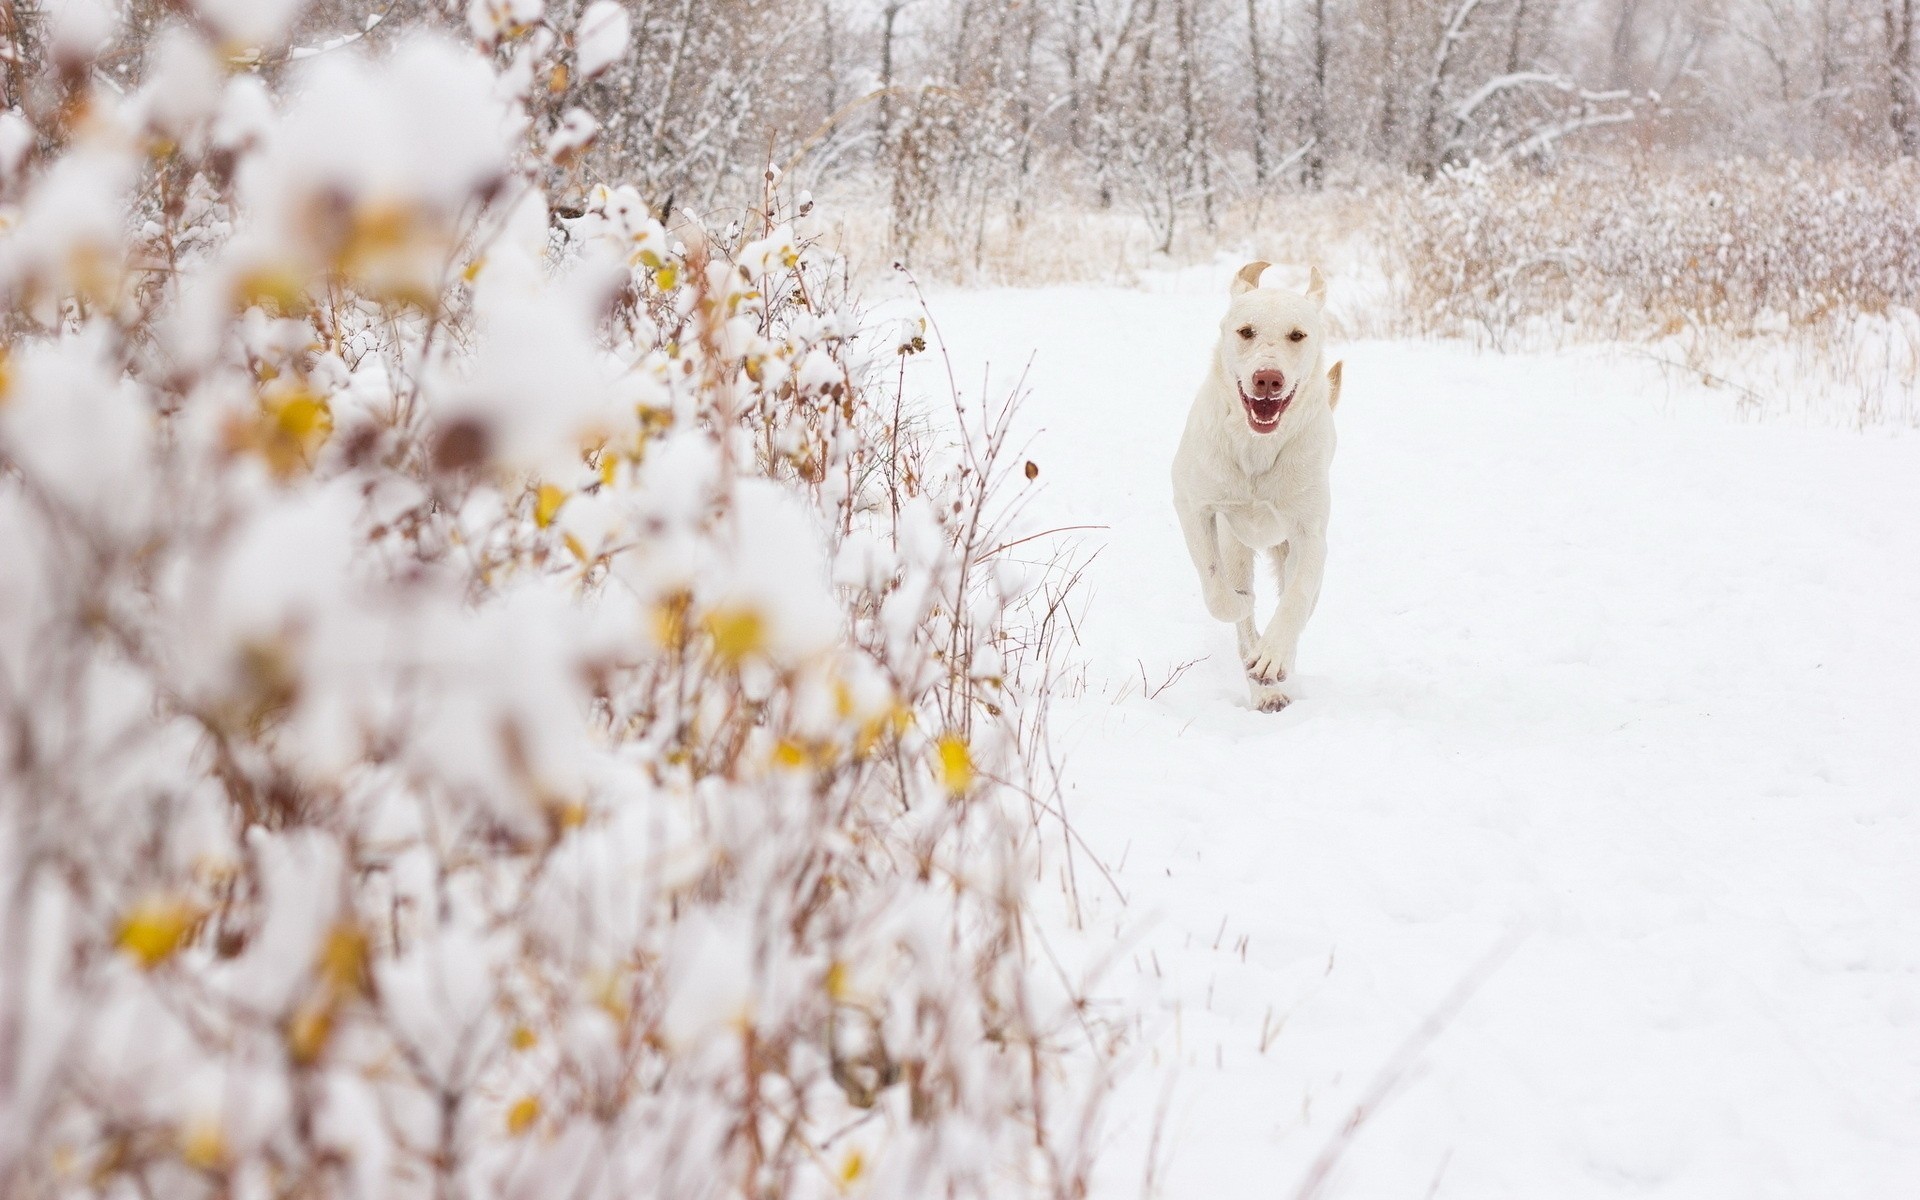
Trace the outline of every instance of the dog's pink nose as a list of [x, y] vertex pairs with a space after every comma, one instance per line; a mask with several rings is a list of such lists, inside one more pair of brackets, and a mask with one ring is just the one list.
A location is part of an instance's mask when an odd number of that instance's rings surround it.
[[1265, 399], [1279, 397], [1284, 393], [1285, 377], [1281, 371], [1274, 369], [1259, 370], [1252, 376], [1252, 390], [1255, 398]]

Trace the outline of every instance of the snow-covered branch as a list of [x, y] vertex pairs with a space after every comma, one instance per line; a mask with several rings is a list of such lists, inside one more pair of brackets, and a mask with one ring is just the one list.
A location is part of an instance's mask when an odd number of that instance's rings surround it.
[[1584, 103], [1608, 103], [1632, 99], [1632, 93], [1626, 90], [1594, 91], [1583, 88], [1573, 80], [1561, 74], [1538, 71], [1523, 71], [1493, 77], [1453, 107], [1453, 114], [1459, 123], [1467, 123], [1482, 106], [1490, 100], [1509, 91], [1527, 87], [1543, 87], [1572, 96]]
[[1526, 158], [1544, 153], [1565, 137], [1590, 129], [1629, 123], [1638, 119], [1640, 114], [1631, 108], [1623, 110], [1585, 112], [1537, 129], [1501, 152], [1498, 161]]

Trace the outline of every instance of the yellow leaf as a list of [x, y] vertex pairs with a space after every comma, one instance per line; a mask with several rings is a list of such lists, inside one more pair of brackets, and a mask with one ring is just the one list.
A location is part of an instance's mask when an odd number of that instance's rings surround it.
[[329, 432], [331, 428], [330, 408], [326, 400], [303, 389], [272, 402], [272, 412], [281, 429], [304, 442], [317, 434]]
[[342, 922], [335, 925], [323, 942], [319, 959], [321, 978], [335, 998], [361, 993], [367, 986], [368, 939], [365, 933], [351, 922]]
[[529, 1050], [538, 1044], [538, 1036], [533, 1029], [525, 1025], [520, 1025], [515, 1027], [510, 1036], [510, 1044], [514, 1050], [523, 1052]]
[[548, 800], [547, 808], [550, 818], [556, 828], [560, 830], [569, 830], [584, 825], [589, 814], [587, 806], [580, 801], [557, 798]]
[[839, 1171], [839, 1178], [842, 1188], [851, 1185], [861, 1177], [865, 1170], [864, 1156], [858, 1148], [848, 1150]]
[[587, 562], [590, 557], [585, 547], [573, 533], [563, 534], [563, 544], [574, 557], [583, 563]]
[[276, 389], [261, 397], [261, 415], [255, 439], [259, 450], [275, 474], [284, 478], [310, 466], [315, 455], [331, 434], [333, 425], [330, 408], [326, 399], [298, 384]]
[[654, 636], [663, 648], [674, 649], [683, 644], [687, 635], [687, 617], [691, 604], [691, 597], [686, 591], [676, 591], [664, 597], [654, 605], [652, 615]]
[[311, 308], [305, 273], [291, 262], [258, 266], [241, 274], [233, 284], [233, 300], [235, 308], [241, 310], [256, 306], [280, 316], [299, 316]]
[[825, 980], [825, 988], [831, 1000], [840, 1001], [846, 998], [847, 992], [847, 970], [844, 963], [836, 960], [830, 965]]
[[678, 272], [676, 268], [670, 265], [663, 265], [655, 271], [655, 282], [658, 288], [663, 291], [670, 291], [678, 284]]
[[302, 1066], [309, 1066], [317, 1061], [329, 1041], [333, 1028], [333, 1018], [328, 1006], [316, 999], [303, 1004], [288, 1021], [286, 1035], [289, 1052], [294, 1062]]
[[471, 283], [475, 281], [484, 268], [486, 263], [485, 256], [475, 258], [463, 269], [462, 276], [466, 282]]
[[713, 610], [702, 620], [703, 627], [712, 639], [715, 655], [728, 665], [736, 665], [749, 656], [763, 649], [766, 643], [764, 620], [757, 611], [746, 607], [728, 607]]
[[618, 456], [609, 451], [604, 451], [602, 455], [600, 466], [600, 479], [603, 486], [611, 487], [615, 482], [619, 460]]
[[673, 424], [673, 414], [670, 408], [655, 408], [641, 405], [636, 407], [636, 414], [640, 423], [643, 445], [645, 439], [670, 428]]
[[188, 1165], [201, 1171], [212, 1171], [221, 1167], [226, 1160], [227, 1151], [218, 1121], [209, 1117], [200, 1117], [189, 1122], [181, 1131], [179, 1150], [182, 1160]]
[[172, 956], [185, 942], [199, 918], [199, 912], [189, 901], [175, 897], [152, 897], [141, 902], [123, 918], [117, 938], [118, 946], [132, 955], [143, 968], [151, 969]]
[[773, 760], [776, 765], [789, 769], [801, 769], [808, 765], [810, 757], [805, 747], [790, 739], [782, 739], [776, 746], [773, 753]]
[[419, 225], [418, 215], [405, 201], [383, 200], [359, 206], [353, 212], [348, 232], [348, 239], [342, 249], [343, 264], [350, 271], [372, 257], [390, 253], [406, 246], [415, 235]]
[[897, 737], [913, 724], [913, 713], [911, 707], [896, 702], [887, 712], [863, 723], [856, 741], [856, 755], [863, 758], [872, 753], [889, 733]]
[[957, 735], [949, 734], [942, 737], [937, 744], [938, 773], [943, 786], [951, 793], [958, 795], [965, 793], [971, 786], [975, 777], [975, 769], [967, 742]]
[[568, 498], [567, 493], [557, 486], [550, 484], [542, 484], [537, 488], [534, 510], [534, 517], [537, 526], [544, 529], [548, 527]]
[[509, 1134], [516, 1136], [524, 1132], [537, 1121], [541, 1113], [541, 1105], [537, 1097], [529, 1095], [523, 1097], [514, 1103], [507, 1112], [506, 1123]]

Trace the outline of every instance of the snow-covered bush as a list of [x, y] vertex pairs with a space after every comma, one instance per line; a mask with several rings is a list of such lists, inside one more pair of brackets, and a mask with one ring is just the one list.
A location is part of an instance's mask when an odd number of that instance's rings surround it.
[[[566, 97], [625, 33], [607, 4], [543, 24], [540, 0], [473, 0], [469, 46], [418, 32], [377, 58], [352, 45], [287, 55], [294, 5], [200, 1], [153, 43], [131, 88], [108, 87], [92, 64], [113, 44], [112, 6], [73, 0], [45, 42], [57, 65], [0, 125], [0, 286], [8, 298], [0, 398], [0, 1195], [573, 1197], [1074, 1195], [1083, 1187], [1095, 1105], [1058, 1067], [1071, 999], [1030, 969], [1024, 890], [1032, 832], [1021, 745], [1042, 718], [1032, 674], [1047, 648], [1015, 625], [1023, 579], [994, 556], [1005, 428], [980, 426], [951, 462], [901, 434], [897, 404], [876, 402], [868, 376], [916, 346], [861, 338], [837, 263], [809, 243], [770, 178], [764, 205], [725, 233], [667, 232], [635, 189], [583, 183], [572, 170], [596, 120]], [[548, 205], [554, 183], [582, 190], [577, 211]], [[256, 67], [293, 59], [283, 87], [269, 88]]]
[[1393, 219], [1412, 319], [1435, 331], [1489, 333], [1498, 340], [1525, 322], [1544, 317], [1586, 334], [1615, 338], [1655, 336], [1693, 326], [1764, 334], [1777, 325], [1800, 326], [1920, 306], [1920, 168], [1910, 159], [1882, 165], [1783, 158], [1735, 159], [1696, 165], [1601, 159], [1543, 173], [1511, 168], [1472, 167], [1445, 173], [1430, 186], [1409, 189]]

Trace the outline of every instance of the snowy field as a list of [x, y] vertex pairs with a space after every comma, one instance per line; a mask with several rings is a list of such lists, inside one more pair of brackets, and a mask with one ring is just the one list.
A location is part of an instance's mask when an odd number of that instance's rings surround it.
[[[1230, 267], [1146, 290], [936, 291], [930, 301], [964, 387], [1002, 392], [1031, 361], [1023, 420], [1044, 487], [1029, 525], [1096, 525], [1079, 639], [1086, 669], [1055, 712], [1071, 820], [1125, 893], [1123, 904], [1083, 859], [1077, 874], [1090, 958], [1113, 931], [1134, 940], [1098, 992], [1149, 1004], [1146, 1046], [1113, 1111], [1103, 1196], [1290, 1196], [1398, 1049], [1470, 975], [1480, 986], [1355, 1136], [1321, 1195], [1354, 1198], [1895, 1197], [1920, 1187], [1920, 437], [1737, 422], [1711, 394], [1674, 388], [1644, 365], [1600, 354], [1504, 358], [1418, 343], [1334, 343], [1347, 365], [1326, 590], [1301, 647], [1302, 698], [1278, 717], [1249, 711], [1228, 628], [1207, 619], [1171, 510], [1167, 466], [1223, 305]], [[916, 365], [922, 387], [936, 384], [931, 354]]]

